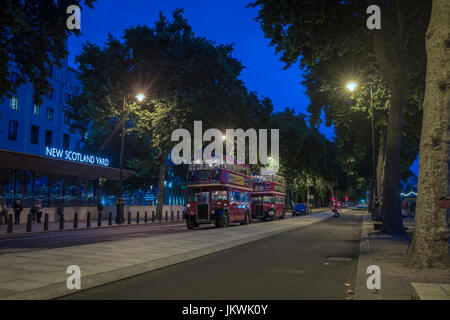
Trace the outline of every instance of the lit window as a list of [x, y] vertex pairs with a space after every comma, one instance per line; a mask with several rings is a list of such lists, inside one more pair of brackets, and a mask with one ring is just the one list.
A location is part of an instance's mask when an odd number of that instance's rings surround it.
[[39, 116], [40, 114], [40, 105], [38, 105], [34, 104], [33, 107], [33, 115], [35, 116]]
[[10, 106], [12, 110], [19, 110], [19, 98], [15, 96], [12, 96], [10, 100]]
[[46, 119], [50, 121], [53, 121], [53, 109], [49, 108], [47, 108]]

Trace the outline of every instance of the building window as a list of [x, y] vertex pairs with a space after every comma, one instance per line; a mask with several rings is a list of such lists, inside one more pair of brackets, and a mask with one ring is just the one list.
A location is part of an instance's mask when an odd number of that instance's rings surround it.
[[9, 122], [9, 126], [8, 139], [11, 140], [17, 140], [18, 122], [14, 120], [10, 120]]
[[54, 91], [55, 90], [51, 88], [47, 90], [46, 97], [49, 99], [53, 99]]
[[53, 78], [53, 66], [51, 63], [48, 68], [48, 71], [50, 78]]
[[68, 134], [64, 134], [63, 137], [63, 148], [64, 150], [68, 150], [70, 147], [70, 135]]
[[68, 114], [64, 113], [64, 124], [70, 125], [70, 118]]
[[50, 121], [53, 121], [53, 113], [54, 113], [52, 108], [47, 108], [46, 119]]
[[38, 144], [39, 142], [39, 128], [38, 126], [32, 125], [31, 128], [31, 136], [30, 143], [33, 144]]
[[70, 103], [71, 99], [72, 99], [71, 94], [66, 93], [65, 96], [65, 103], [68, 104]]
[[35, 116], [39, 116], [40, 114], [40, 105], [33, 104], [33, 115]]
[[52, 135], [52, 130], [46, 130], [45, 133], [45, 146], [49, 147], [52, 146], [52, 139], [53, 133]]
[[10, 106], [12, 110], [19, 110], [19, 98], [15, 96], [12, 96], [10, 100]]

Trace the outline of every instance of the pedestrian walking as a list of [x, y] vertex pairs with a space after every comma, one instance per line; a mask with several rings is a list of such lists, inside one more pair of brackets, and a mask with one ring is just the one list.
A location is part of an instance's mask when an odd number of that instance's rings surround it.
[[33, 201], [30, 211], [32, 216], [32, 221], [34, 222], [36, 221], [37, 213], [36, 205], [36, 201]]
[[64, 207], [61, 205], [60, 205], [57, 210], [57, 215], [58, 213], [59, 219], [60, 221], [64, 221]]
[[8, 223], [8, 212], [9, 208], [8, 207], [5, 199], [2, 199], [1, 202], [1, 208], [0, 224], [3, 224], [3, 220], [5, 225], [6, 224]]
[[104, 208], [104, 207], [101, 203], [100, 201], [97, 206], [98, 212], [100, 214], [103, 212]]
[[37, 223], [41, 223], [42, 213], [42, 205], [40, 201], [41, 200], [37, 200], [35, 207], [36, 207], [37, 219]]
[[13, 209], [14, 211], [14, 216], [15, 220], [14, 224], [20, 224], [20, 216], [23, 209], [23, 206], [20, 200], [16, 198]]

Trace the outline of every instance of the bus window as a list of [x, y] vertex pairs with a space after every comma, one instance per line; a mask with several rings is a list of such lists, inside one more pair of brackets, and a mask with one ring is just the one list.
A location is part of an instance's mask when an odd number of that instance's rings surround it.
[[242, 192], [240, 194], [240, 200], [241, 202], [245, 202], [246, 200], [245, 194], [246, 193]]
[[199, 201], [200, 197], [200, 189], [196, 188], [195, 189], [191, 188], [189, 188], [188, 197], [189, 197], [188, 200], [190, 202], [195, 202]]
[[274, 197], [272, 196], [264, 196], [263, 199], [264, 204], [273, 204], [274, 202]]
[[227, 191], [212, 191], [212, 201], [218, 201], [227, 200]]
[[235, 199], [234, 191], [230, 191], [230, 201], [234, 201]]
[[201, 201], [204, 202], [209, 202], [209, 192], [202, 192], [201, 195]]
[[245, 202], [248, 202], [249, 200], [249, 195], [246, 191], [245, 196]]
[[261, 204], [262, 202], [262, 200], [260, 196], [252, 196], [251, 199], [252, 199], [252, 203], [255, 204]]
[[240, 200], [240, 193], [237, 191], [235, 191], [235, 201], [239, 202]]

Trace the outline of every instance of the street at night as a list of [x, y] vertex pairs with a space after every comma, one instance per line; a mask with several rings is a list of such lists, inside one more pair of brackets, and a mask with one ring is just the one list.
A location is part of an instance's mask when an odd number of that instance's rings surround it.
[[341, 219], [330, 218], [312, 225], [265, 238], [217, 253], [134, 277], [112, 283], [62, 298], [65, 299], [198, 299], [202, 300], [215, 299], [231, 300], [235, 299], [262, 300], [334, 299], [339, 300], [353, 298], [353, 294], [347, 294], [347, 291], [355, 286], [358, 261], [362, 216], [361, 212], [346, 210]]

